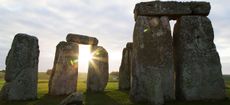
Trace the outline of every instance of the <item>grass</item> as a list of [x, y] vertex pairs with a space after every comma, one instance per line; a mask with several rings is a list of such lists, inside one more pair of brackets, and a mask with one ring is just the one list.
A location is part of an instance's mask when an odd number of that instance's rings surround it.
[[[84, 104], [87, 105], [148, 105], [146, 104], [137, 104], [133, 103], [129, 100], [129, 96], [127, 91], [119, 91], [118, 88], [118, 82], [111, 80], [110, 81], [107, 86], [104, 93], [87, 93], [85, 92], [86, 88], [86, 81], [85, 83], [87, 73], [80, 73], [79, 75], [79, 79], [78, 84], [77, 91], [83, 92], [84, 96]], [[57, 105], [67, 96], [51, 96], [47, 95], [48, 91], [48, 80], [49, 76], [44, 73], [39, 73], [38, 92], [38, 98], [37, 100], [25, 101], [16, 101], [10, 102], [4, 101], [0, 101], [0, 105]], [[166, 103], [165, 105], [230, 105], [230, 100], [222, 100], [224, 101], [208, 102], [197, 101], [193, 102], [183, 102], [175, 101]], [[225, 80], [227, 85], [229, 86], [230, 84], [230, 76], [225, 76]], [[3, 78], [0, 78], [0, 88], [2, 87], [3, 83], [4, 83]], [[230, 89], [228, 86], [226, 89], [229, 97], [230, 95]]]

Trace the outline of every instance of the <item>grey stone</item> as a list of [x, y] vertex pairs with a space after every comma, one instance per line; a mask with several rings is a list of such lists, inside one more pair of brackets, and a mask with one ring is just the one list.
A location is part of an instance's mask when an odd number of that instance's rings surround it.
[[108, 72], [109, 67], [108, 60], [108, 53], [103, 47], [99, 46], [92, 46], [91, 50], [93, 55], [93, 59], [90, 61], [89, 66], [87, 80], [87, 91], [92, 92], [103, 92], [107, 84], [108, 80], [109, 70]]
[[126, 44], [126, 48], [123, 49], [123, 53], [122, 58], [121, 65], [119, 69], [119, 90], [129, 90], [131, 85], [131, 68], [132, 52], [132, 42], [131, 44], [130, 42]]
[[135, 16], [168, 16], [173, 19], [175, 19], [179, 17], [179, 16], [188, 15], [198, 15], [207, 16], [209, 13], [211, 8], [210, 3], [206, 2], [185, 2], [167, 1], [153, 1], [149, 2], [143, 2], [136, 4], [135, 11], [134, 9]]
[[225, 90], [224, 81], [222, 76], [220, 59], [214, 43], [213, 44], [214, 35], [212, 25], [210, 21], [207, 17], [201, 16], [184, 16], [179, 18], [174, 28], [174, 42], [173, 40], [175, 60], [174, 58], [177, 81], [176, 89], [177, 99], [192, 101], [193, 100], [209, 100], [215, 99], [213, 100], [223, 99], [226, 97]]
[[132, 42], [128, 42], [126, 45], [126, 48], [131, 49], [133, 48], [133, 43]]
[[25, 34], [20, 33], [15, 36], [10, 50], [6, 59], [6, 69], [5, 80], [6, 82], [3, 87], [0, 94], [1, 98], [5, 100], [25, 100], [36, 99], [37, 97], [37, 85], [38, 77], [37, 79], [38, 69], [38, 65], [39, 49], [38, 40], [36, 37]]
[[78, 58], [79, 48], [78, 44], [69, 42], [61, 42], [57, 45], [56, 49], [56, 53], [55, 56], [54, 63], [52, 71], [49, 82], [49, 94], [52, 95], [64, 95], [69, 94], [76, 91], [77, 82], [78, 72]]
[[75, 34], [69, 33], [71, 34], [68, 34], [66, 38], [67, 42], [74, 42], [80, 44], [95, 45], [99, 44], [98, 43], [98, 39], [94, 37], [90, 37], [85, 35]]
[[145, 101], [150, 102], [153, 104], [163, 104], [165, 100], [172, 100], [175, 98], [174, 87], [174, 80], [173, 65], [172, 44], [172, 40], [169, 22], [169, 19], [166, 17], [154, 17], [138, 16], [137, 19], [134, 30], [133, 40], [132, 75], [132, 82], [131, 91], [130, 95], [132, 100], [138, 102]]
[[71, 94], [60, 103], [59, 105], [83, 105], [83, 94], [81, 93], [75, 92]]
[[119, 90], [129, 90], [130, 88], [130, 71], [129, 67], [130, 68], [128, 56], [128, 52], [127, 48], [124, 48], [123, 50], [123, 54], [120, 68], [119, 69]]

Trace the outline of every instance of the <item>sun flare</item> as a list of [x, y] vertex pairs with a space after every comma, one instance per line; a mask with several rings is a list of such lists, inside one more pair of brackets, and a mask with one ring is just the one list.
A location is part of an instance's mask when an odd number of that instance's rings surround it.
[[93, 57], [90, 50], [90, 45], [79, 45], [79, 53], [78, 64], [78, 68], [79, 72], [87, 72], [88, 70], [89, 63], [92, 59]]
[[92, 59], [92, 55], [90, 50], [90, 46], [88, 45], [80, 45], [79, 50], [79, 62], [87, 62], [87, 63]]

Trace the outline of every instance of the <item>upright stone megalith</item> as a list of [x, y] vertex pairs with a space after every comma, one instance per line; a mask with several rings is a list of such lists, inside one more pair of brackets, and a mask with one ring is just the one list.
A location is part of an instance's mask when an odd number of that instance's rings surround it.
[[108, 81], [109, 71], [108, 57], [108, 53], [103, 47], [99, 46], [92, 46], [91, 51], [93, 55], [93, 57], [91, 61], [89, 62], [89, 66], [87, 80], [87, 91], [92, 92], [103, 92], [106, 86]]
[[78, 70], [78, 58], [79, 48], [78, 44], [70, 42], [65, 42], [63, 41], [58, 44], [56, 48], [55, 61], [54, 59], [53, 71], [50, 78], [49, 83], [49, 94], [52, 95], [66, 95], [72, 93], [76, 91], [77, 84]]
[[187, 100], [189, 101], [196, 100], [223, 99], [226, 97], [225, 92], [224, 80], [223, 80], [222, 76], [220, 60], [219, 56], [214, 43], [213, 44], [214, 35], [212, 25], [210, 21], [207, 17], [201, 16], [183, 16], [178, 19], [176, 24], [174, 28], [174, 33], [173, 37], [174, 39], [173, 43], [174, 47], [174, 56], [176, 75], [176, 84], [177, 82], [176, 89], [177, 99]]
[[6, 82], [3, 87], [0, 94], [1, 98], [7, 100], [25, 100], [36, 99], [37, 97], [37, 84], [38, 78], [37, 79], [38, 70], [38, 65], [39, 49], [38, 40], [36, 37], [25, 34], [20, 33], [15, 36], [10, 50], [6, 59], [6, 69], [5, 80]]
[[133, 45], [132, 76], [131, 99], [138, 102], [144, 101], [149, 102], [156, 105], [164, 103], [164, 100], [170, 100], [174, 99], [174, 80], [173, 67], [172, 44], [172, 40], [169, 22], [168, 18], [163, 16], [161, 17], [156, 17], [138, 16], [136, 22], [134, 30], [133, 41]]
[[119, 70], [119, 90], [129, 90], [131, 86], [131, 69], [132, 53], [132, 44], [130, 41], [128, 44], [127, 42], [126, 48], [123, 49], [122, 59], [121, 64]]

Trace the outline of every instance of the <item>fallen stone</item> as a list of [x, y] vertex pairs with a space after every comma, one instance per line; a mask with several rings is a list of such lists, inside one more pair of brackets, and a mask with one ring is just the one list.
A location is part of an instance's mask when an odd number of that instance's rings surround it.
[[186, 2], [168, 1], [152, 1], [150, 2], [143, 2], [136, 4], [134, 12], [135, 14], [135, 16], [167, 16], [171, 19], [176, 19], [181, 16], [188, 15], [198, 15], [207, 16], [209, 13], [211, 8], [210, 3], [206, 2]]
[[85, 35], [74, 34], [70, 33], [71, 34], [68, 34], [66, 38], [67, 42], [74, 42], [80, 44], [97, 45], [98, 43], [98, 39], [94, 37], [90, 37]]
[[78, 58], [79, 48], [78, 44], [69, 42], [61, 42], [57, 45], [56, 50], [55, 58], [53, 68], [50, 78], [49, 83], [49, 94], [52, 95], [67, 95], [76, 91], [77, 82], [78, 72]]
[[27, 100], [36, 99], [37, 97], [37, 85], [38, 77], [37, 79], [38, 69], [38, 65], [39, 49], [38, 40], [36, 37], [21, 33], [20, 33], [15, 36], [10, 50], [6, 59], [6, 69], [5, 80], [6, 82], [3, 87], [0, 93], [0, 97], [5, 100], [10, 100], [8, 101], [15, 100], [17, 101], [22, 100]]
[[108, 59], [108, 53], [103, 47], [99, 46], [92, 46], [92, 48], [91, 50], [93, 55], [93, 59], [90, 61], [89, 66], [87, 80], [87, 91], [90, 92], [103, 92], [107, 84], [108, 80], [109, 73], [108, 66], [109, 68]]
[[134, 30], [133, 40], [132, 69], [132, 82], [131, 91], [130, 95], [132, 100], [136, 102], [148, 102], [153, 104], [160, 105], [164, 103], [164, 100], [168, 101], [169, 100], [175, 100], [174, 85], [173, 60], [172, 47], [172, 40], [169, 22], [169, 19], [166, 17], [154, 17], [138, 16], [137, 19]]
[[83, 94], [81, 93], [75, 92], [71, 94], [60, 103], [60, 105], [83, 105]]
[[174, 47], [174, 59], [177, 81], [176, 89], [177, 99], [190, 101], [197, 100], [217, 100], [226, 98], [224, 81], [222, 75], [220, 59], [214, 43], [213, 44], [214, 35], [212, 25], [210, 21], [207, 17], [201, 16], [183, 16], [179, 18], [174, 28], [174, 33], [173, 37], [174, 39], [173, 43]]

